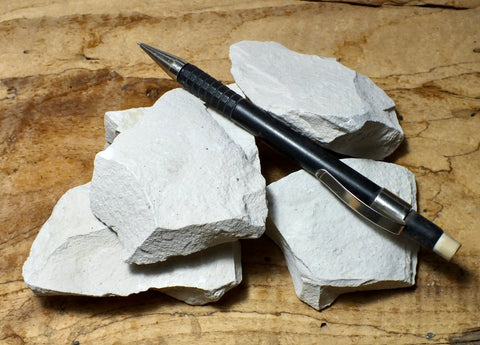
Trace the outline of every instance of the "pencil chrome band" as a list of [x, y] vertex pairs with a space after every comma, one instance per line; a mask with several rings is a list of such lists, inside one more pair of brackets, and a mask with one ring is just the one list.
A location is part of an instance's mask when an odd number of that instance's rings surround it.
[[411, 210], [411, 206], [407, 203], [386, 189], [382, 188], [372, 203], [369, 206], [358, 198], [346, 188], [326, 170], [320, 169], [315, 175], [319, 181], [323, 184], [342, 201], [354, 211], [376, 225], [393, 234], [398, 235], [402, 232], [405, 226], [405, 218]]

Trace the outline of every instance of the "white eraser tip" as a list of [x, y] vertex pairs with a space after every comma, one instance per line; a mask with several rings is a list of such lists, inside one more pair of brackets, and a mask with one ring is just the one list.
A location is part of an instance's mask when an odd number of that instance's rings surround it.
[[449, 261], [451, 260], [451, 259], [461, 246], [461, 243], [460, 243], [451, 237], [444, 233], [443, 233], [438, 240], [435, 245], [433, 249], [433, 251], [445, 259]]

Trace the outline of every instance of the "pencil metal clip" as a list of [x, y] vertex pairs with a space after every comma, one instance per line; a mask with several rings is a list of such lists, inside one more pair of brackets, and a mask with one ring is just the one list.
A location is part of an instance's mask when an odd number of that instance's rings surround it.
[[333, 176], [327, 170], [320, 169], [315, 175], [319, 181], [323, 184], [342, 201], [349, 207], [363, 217], [385, 230], [393, 234], [398, 235], [401, 233], [405, 225], [404, 219], [411, 209], [410, 205], [392, 193], [385, 189], [381, 190], [370, 206], [366, 204], [358, 198], [344, 186]]

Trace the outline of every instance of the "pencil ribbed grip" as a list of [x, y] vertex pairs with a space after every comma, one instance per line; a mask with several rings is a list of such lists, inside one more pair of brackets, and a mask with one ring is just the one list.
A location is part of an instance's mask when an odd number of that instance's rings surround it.
[[181, 70], [177, 77], [177, 81], [187, 90], [207, 103], [211, 107], [217, 110], [221, 113], [230, 117], [235, 107], [239, 101], [244, 99], [239, 95], [220, 82], [193, 65], [187, 63]]

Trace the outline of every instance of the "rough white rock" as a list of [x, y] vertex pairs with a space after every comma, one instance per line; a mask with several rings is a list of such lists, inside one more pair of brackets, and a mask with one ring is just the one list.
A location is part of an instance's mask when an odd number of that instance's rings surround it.
[[[321, 309], [331, 304], [340, 293], [362, 290], [406, 287], [414, 284], [417, 259], [417, 246], [404, 238], [395, 236], [377, 228], [353, 212], [324, 187], [315, 178], [303, 171], [297, 171], [267, 186], [267, 196], [269, 204], [269, 215], [274, 225], [267, 228], [267, 234], [282, 248], [292, 278], [297, 296], [303, 301], [316, 309]], [[364, 159], [344, 159], [345, 163], [415, 206], [416, 187], [413, 174], [401, 166]]]
[[275, 42], [242, 41], [231, 46], [230, 57], [232, 64], [231, 71], [236, 83], [253, 102], [274, 114], [305, 135], [337, 152], [351, 156], [378, 159], [386, 157], [396, 149], [403, 139], [403, 133], [396, 116], [394, 102], [368, 78], [338, 63], [335, 59], [301, 54], [290, 50]]
[[181, 89], [175, 89], [165, 94], [140, 119], [136, 125], [118, 135], [110, 146], [96, 156], [91, 191], [91, 205], [93, 213], [117, 233], [124, 248], [123, 259], [129, 263], [145, 264], [163, 261], [172, 256], [187, 255], [221, 243], [233, 241], [239, 238], [256, 238], [262, 235], [266, 216], [265, 181], [258, 170], [250, 164], [240, 146], [234, 143], [207, 111], [200, 100]]
[[[260, 164], [258, 152], [258, 149], [255, 143], [255, 138], [250, 134], [211, 108], [207, 107], [208, 111], [223, 129], [224, 129], [234, 142], [241, 146], [247, 158], [256, 168], [260, 170]], [[120, 133], [130, 128], [132, 128], [145, 113], [150, 111], [150, 109], [145, 107], [134, 108], [118, 111], [110, 111], [105, 113], [104, 123], [105, 127], [105, 137], [107, 142], [107, 146], [112, 143], [115, 137]], [[227, 86], [242, 96], [243, 96], [243, 92], [234, 84], [232, 84]]]
[[107, 144], [111, 144], [116, 136], [120, 133], [134, 126], [138, 121], [144, 114], [147, 109], [146, 107], [142, 107], [138, 108], [132, 108], [124, 110], [118, 111], [110, 111], [105, 113], [104, 121], [105, 133], [105, 137]]
[[69, 190], [58, 202], [50, 217], [41, 229], [31, 248], [30, 255], [23, 267], [23, 274], [26, 284], [35, 292], [41, 294], [72, 294], [96, 296], [118, 295], [123, 296], [144, 291], [153, 288], [191, 304], [203, 304], [218, 300], [226, 291], [239, 284], [242, 279], [239, 242], [226, 243], [186, 257], [173, 258], [167, 262], [151, 265], [129, 265], [121, 260], [122, 248], [116, 234], [94, 216], [90, 210], [89, 193], [89, 183]]
[[[254, 136], [249, 133], [232, 122], [216, 111], [210, 108], [206, 108], [209, 112], [217, 122], [227, 133], [232, 139], [236, 143], [241, 146], [246, 156], [249, 161], [254, 167], [260, 171], [260, 162], [259, 158], [258, 149], [256, 145]], [[232, 84], [227, 86], [244, 97], [243, 93], [240, 89], [236, 84]]]

